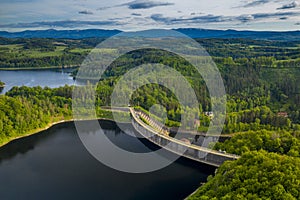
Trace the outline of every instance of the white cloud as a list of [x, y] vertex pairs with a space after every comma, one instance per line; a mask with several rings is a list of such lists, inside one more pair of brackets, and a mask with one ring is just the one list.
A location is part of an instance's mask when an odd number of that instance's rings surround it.
[[286, 4], [276, 9], [280, 9], [278, 10], [283, 9], [290, 9], [295, 8], [300, 4], [296, 1], [294, 1], [288, 4]]
[[[29, 25], [30, 23], [39, 24], [50, 24], [54, 22], [79, 21], [88, 22], [95, 21], [93, 28], [104, 28], [128, 30], [155, 28], [191, 27], [202, 28], [227, 29], [260, 29], [264, 28], [268, 30], [292, 30], [299, 29], [299, 26], [295, 25], [298, 21], [299, 16], [294, 14], [290, 16], [274, 14], [284, 12], [283, 7], [294, 7], [294, 3], [289, 0], [225, 0], [141, 0], [134, 1], [132, 0], [106, 0], [102, 1], [96, 0], [72, 0], [68, 1], [56, 0], [31, 0], [27, 1], [23, 0], [4, 0], [0, 2], [0, 30], [13, 30], [12, 24], [18, 24], [18, 29], [22, 29], [21, 25]], [[92, 25], [86, 26], [81, 22], [79, 28], [86, 28]], [[290, 10], [296, 13], [300, 13], [298, 8]], [[99, 22], [107, 22], [104, 26]], [[257, 25], [267, 23], [267, 26]], [[23, 26], [23, 29], [31, 28]]]

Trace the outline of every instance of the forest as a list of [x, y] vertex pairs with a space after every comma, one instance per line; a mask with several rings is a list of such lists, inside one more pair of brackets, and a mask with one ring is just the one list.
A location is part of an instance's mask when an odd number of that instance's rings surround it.
[[[0, 146], [15, 138], [33, 133], [53, 123], [64, 120], [69, 120], [73, 119], [72, 108], [72, 96], [73, 86], [64, 85], [64, 87], [54, 88], [44, 87], [46, 88], [36, 87], [28, 87], [24, 86], [20, 87], [14, 87], [4, 95], [0, 95]], [[112, 111], [101, 109], [99, 105], [96, 109], [97, 118], [108, 119], [113, 119]], [[117, 113], [114, 115], [119, 115], [118, 119], [126, 121], [129, 117], [129, 113]], [[80, 99], [84, 99], [84, 96], [81, 96]]]
[[[101, 42], [105, 39], [101, 38], [70, 39], [22, 38], [0, 38], [0, 68], [45, 68], [53, 66], [61, 68], [62, 67], [79, 66], [82, 62], [87, 54]], [[206, 50], [213, 58], [216, 63], [225, 64], [232, 64], [233, 62], [239, 64], [259, 64], [260, 67], [284, 68], [283, 67], [295, 68], [299, 67], [300, 62], [299, 41], [274, 41], [262, 40], [240, 39], [234, 39], [197, 39], [196, 41], [206, 49]]]
[[[227, 110], [225, 126], [222, 133], [227, 134], [265, 129], [270, 131], [279, 130], [295, 130], [300, 122], [300, 88], [299, 84], [300, 78], [300, 68], [287, 67], [277, 68], [278, 67], [265, 66], [261, 63], [267, 63], [268, 59], [256, 58], [241, 58], [233, 59], [232, 57], [219, 59], [217, 63], [222, 76], [227, 94]], [[110, 101], [109, 97], [120, 78], [124, 74], [129, 70], [137, 66], [148, 63], [158, 63], [170, 66], [178, 71], [189, 81], [193, 88], [199, 102], [199, 116], [201, 123], [199, 131], [205, 131], [210, 122], [210, 117], [205, 113], [211, 111], [210, 97], [204, 81], [199, 74], [191, 65], [181, 58], [171, 53], [149, 49], [131, 52], [117, 59], [105, 72], [105, 78], [98, 83], [97, 93], [100, 94], [97, 101], [101, 105], [109, 105]], [[157, 103], [162, 105], [166, 108], [168, 117], [166, 124], [169, 126], [174, 126], [179, 125], [182, 109], [173, 92], [167, 88], [157, 84], [146, 84], [133, 93], [130, 104], [134, 106], [140, 106], [148, 110], [152, 105]], [[144, 78], [154, 80], [155, 74], [149, 70], [144, 74], [148, 74]], [[85, 74], [97, 74], [97, 70], [88, 69]], [[178, 77], [168, 77], [168, 82]], [[124, 91], [127, 91], [129, 86], [123, 85]]]
[[300, 179], [300, 158], [292, 157], [284, 155], [279, 155], [275, 153], [271, 153], [262, 150], [258, 151], [253, 151], [245, 153], [240, 159], [230, 162], [225, 162], [221, 167], [217, 169], [215, 176], [211, 176], [208, 178], [208, 182], [203, 185], [192, 195], [187, 199], [196, 200], [194, 199], [209, 200], [226, 199], [230, 200], [251, 199], [276, 199], [280, 200], [285, 199], [300, 199], [300, 193], [299, 189]]
[[[231, 135], [230, 139], [215, 144], [214, 149], [241, 155], [240, 159], [225, 163], [219, 168], [214, 176], [210, 176], [207, 181], [190, 199], [300, 199], [300, 174], [300, 84], [300, 41], [293, 42], [241, 39], [199, 39], [198, 41], [209, 53], [220, 71], [225, 87], [227, 95], [226, 111], [225, 122], [222, 134]], [[73, 87], [67, 86], [52, 89], [37, 87], [31, 88], [23, 86], [13, 88], [5, 94], [0, 96], [0, 145], [12, 139], [42, 128], [53, 122], [72, 118], [72, 93]], [[181, 73], [193, 87], [199, 104], [199, 111], [195, 117], [200, 119], [200, 126], [197, 131], [205, 132], [210, 124], [212, 116], [207, 115], [211, 110], [211, 99], [204, 81], [199, 73], [185, 60], [169, 52], [151, 49], [141, 49], [122, 56], [113, 62], [105, 72], [103, 78], [99, 81], [93, 80], [85, 87], [96, 90], [96, 97], [95, 102], [97, 117], [106, 118], [112, 118], [112, 113], [100, 108], [111, 105], [110, 96], [121, 77], [132, 68], [146, 63], [158, 63], [169, 66]], [[25, 68], [68, 67], [78, 66], [89, 52], [103, 39], [92, 38], [79, 40], [69, 39], [12, 39], [0, 38], [0, 68], [5, 69]], [[163, 105], [167, 113], [166, 125], [172, 127], [181, 125], [181, 115], [185, 108], [181, 106], [173, 91], [158, 84], [146, 84], [134, 92], [130, 101], [130, 105], [142, 108], [147, 111], [155, 104]], [[86, 74], [97, 74], [97, 70], [91, 69]], [[153, 78], [153, 74], [150, 70], [145, 78]], [[130, 86], [122, 85], [125, 92]], [[83, 93], [80, 100], [86, 100]], [[113, 51], [106, 48], [105, 53]], [[75, 69], [73, 76], [78, 75]], [[130, 117], [124, 113], [124, 118]]]
[[71, 111], [71, 101], [70, 96], [72, 91], [70, 86], [66, 86], [62, 88], [53, 89], [47, 88], [42, 89], [41, 87], [29, 88], [24, 86], [19, 88], [15, 87], [4, 95], [0, 95], [0, 144], [4, 144], [14, 138], [31, 133], [37, 130], [46, 127], [49, 123], [72, 118]]

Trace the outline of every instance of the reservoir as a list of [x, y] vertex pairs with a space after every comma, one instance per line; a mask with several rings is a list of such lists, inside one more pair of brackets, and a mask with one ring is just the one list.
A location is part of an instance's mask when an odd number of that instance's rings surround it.
[[[214, 174], [215, 168], [181, 158], [167, 167], [154, 172], [141, 174], [134, 174], [117, 171], [106, 166], [97, 160], [85, 149], [78, 136], [73, 122], [70, 122], [56, 125], [49, 129], [38, 134], [28, 137], [13, 141], [0, 149], [0, 189], [1, 199], [115, 199], [120, 199], [124, 200], [135, 199], [151, 200], [156, 199], [183, 199], [199, 187], [201, 183], [205, 182], [208, 176]], [[134, 152], [147, 152], [157, 147], [145, 140], [130, 136], [119, 129], [115, 123], [110, 121], [99, 121], [103, 130], [105, 135], [116, 145], [126, 150]], [[129, 131], [134, 132], [133, 125], [129, 124], [124, 127]], [[93, 130], [86, 133], [89, 134], [95, 134], [99, 130]]]
[[0, 70], [0, 80], [5, 83], [5, 87], [4, 88], [0, 94], [3, 94], [8, 91], [14, 86], [26, 86], [30, 87], [39, 86], [44, 87], [46, 86], [52, 88], [63, 86], [66, 84], [69, 85], [78, 85], [78, 81], [74, 81], [69, 72], [70, 72], [71, 69], [67, 69], [64, 71], [52, 70], [47, 69], [43, 70], [22, 70], [10, 71]]

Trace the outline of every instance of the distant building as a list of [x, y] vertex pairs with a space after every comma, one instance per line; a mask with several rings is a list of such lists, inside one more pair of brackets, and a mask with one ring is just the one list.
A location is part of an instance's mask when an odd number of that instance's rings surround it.
[[214, 116], [213, 112], [211, 111], [207, 111], [209, 112], [204, 112], [205, 115], [211, 118], [215, 117]]
[[278, 116], [287, 118], [288, 117], [288, 113], [286, 112], [278, 112], [277, 115]]
[[199, 119], [194, 119], [194, 128], [196, 128], [200, 127], [201, 123]]

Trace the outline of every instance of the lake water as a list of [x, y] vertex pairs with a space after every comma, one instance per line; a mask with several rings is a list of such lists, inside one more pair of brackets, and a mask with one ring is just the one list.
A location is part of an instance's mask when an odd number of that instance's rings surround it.
[[21, 70], [17, 71], [0, 71], [0, 80], [5, 83], [6, 86], [4, 88], [2, 92], [2, 94], [8, 91], [14, 86], [30, 86], [28, 87], [39, 86], [43, 87], [47, 86], [53, 88], [63, 86], [66, 84], [70, 85], [77, 84], [78, 84], [76, 80], [75, 82], [73, 79], [67, 71], [47, 70]]
[[[91, 156], [83, 146], [76, 132], [74, 123], [70, 123], [60, 124], [38, 134], [25, 138], [14, 141], [5, 146], [0, 149], [0, 191], [1, 199], [108, 199], [120, 199], [124, 200], [131, 199], [141, 199], [145, 200], [162, 199], [182, 199], [195, 190], [199, 186], [201, 182], [206, 182], [207, 176], [214, 173], [214, 168], [181, 158], [177, 161], [169, 166], [158, 171], [142, 174], [133, 174], [116, 171], [102, 164]], [[104, 134], [114, 143], [120, 147], [135, 152], [146, 152], [157, 147], [144, 140], [142, 141], [134, 137], [127, 135], [118, 128], [115, 123], [107, 121], [101, 121], [101, 125], [104, 130]], [[133, 127], [129, 124], [125, 126], [127, 130], [134, 132]], [[89, 122], [82, 122], [87, 126]], [[95, 134], [93, 131], [86, 134]]]
[[[77, 134], [73, 123], [67, 123], [54, 126], [48, 130], [32, 136], [14, 141], [0, 149], [0, 199], [123, 199], [152, 199], [182, 199], [195, 190], [199, 186], [201, 182], [205, 182], [208, 175], [213, 174], [214, 168], [181, 158], [176, 162], [165, 168], [155, 172], [143, 174], [131, 174], [117, 171], [102, 164], [90, 155], [83, 146]], [[79, 85], [82, 83], [74, 81], [67, 71], [64, 72], [52, 70], [24, 70], [20, 71], [0, 71], [0, 80], [5, 82], [6, 86], [2, 92], [5, 93], [14, 86], [24, 86], [58, 87], [66, 84], [71, 85]], [[157, 147], [147, 141], [138, 139], [130, 136], [124, 133], [112, 122], [101, 122], [105, 129], [104, 134], [114, 143], [118, 146], [127, 150], [135, 152], [146, 152]], [[130, 131], [134, 131], [131, 125], [127, 125]]]

